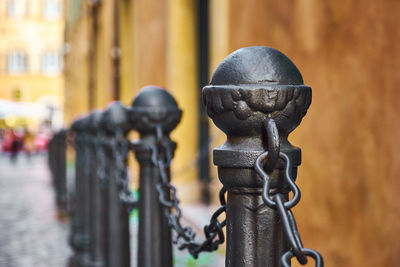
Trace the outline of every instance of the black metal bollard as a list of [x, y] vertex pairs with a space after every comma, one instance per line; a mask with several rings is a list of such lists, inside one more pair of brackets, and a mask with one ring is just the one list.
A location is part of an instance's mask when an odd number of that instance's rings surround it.
[[129, 223], [130, 195], [128, 186], [127, 167], [127, 156], [129, 147], [129, 143], [126, 138], [126, 135], [130, 129], [126, 108], [119, 102], [112, 102], [104, 112], [101, 123], [102, 130], [105, 133], [102, 144], [105, 149], [106, 163], [108, 167], [107, 175], [109, 176], [107, 191], [108, 195], [107, 211], [108, 215], [107, 228], [107, 236], [105, 237], [106, 261], [106, 266], [121, 267], [125, 267], [130, 266], [130, 245]]
[[[165, 214], [165, 208], [161, 205], [157, 188], [162, 175], [158, 167], [154, 162], [156, 154], [163, 153], [167, 160], [171, 160], [176, 144], [170, 139], [169, 134], [179, 123], [181, 116], [181, 110], [179, 109], [175, 100], [168, 92], [161, 88], [150, 86], [142, 89], [135, 98], [129, 112], [132, 125], [140, 134], [140, 139], [133, 142], [133, 149], [140, 166], [139, 209], [138, 266], [143, 267], [170, 267], [173, 265], [172, 260], [172, 250], [171, 231], [168, 225], [168, 220]], [[170, 147], [170, 155], [165, 155], [166, 151], [160, 151], [156, 148], [160, 142], [166, 146]], [[169, 168], [164, 177], [169, 180]]]
[[58, 208], [62, 215], [66, 215], [67, 211], [67, 197], [66, 164], [66, 130], [62, 129], [55, 133], [53, 137], [50, 141], [48, 145], [48, 158], [49, 166], [52, 177], [56, 198], [56, 203]]
[[[226, 134], [227, 140], [223, 145], [214, 149], [214, 164], [218, 166], [218, 177], [228, 191], [227, 206], [227, 242], [226, 267], [240, 267], [251, 266], [255, 267], [280, 266], [281, 258], [284, 253], [289, 247], [288, 243], [284, 237], [284, 230], [277, 210], [265, 205], [263, 198], [263, 181], [254, 169], [256, 159], [267, 150], [268, 154], [268, 163], [266, 167], [272, 182], [272, 191], [281, 193], [287, 199], [289, 191], [284, 184], [285, 176], [285, 163], [280, 156], [280, 152], [286, 153], [292, 164], [291, 173], [295, 179], [297, 172], [297, 167], [301, 162], [301, 153], [300, 149], [291, 145], [287, 139], [289, 133], [297, 127], [306, 113], [311, 101], [311, 88], [304, 85], [302, 77], [296, 66], [285, 55], [274, 49], [266, 47], [247, 47], [234, 52], [221, 62], [215, 71], [210, 84], [203, 89], [203, 100], [206, 106], [208, 115], [212, 118], [214, 123]], [[277, 131], [266, 132], [264, 123], [270, 123], [271, 120], [275, 121]]]
[[49, 140], [48, 147], [48, 159], [48, 163], [49, 169], [51, 173], [51, 176], [52, 180], [54, 186], [55, 184], [55, 178], [56, 180], [54, 161], [55, 163], [55, 147], [54, 142], [55, 144], [54, 138], [55, 140], [55, 135], [53, 135], [53, 137]]
[[94, 110], [90, 115], [90, 123], [88, 131], [91, 135], [90, 150], [90, 154], [94, 155], [91, 160], [90, 169], [90, 198], [91, 196], [90, 205], [90, 231], [91, 240], [90, 253], [90, 263], [87, 264], [92, 267], [106, 267], [105, 263], [106, 261], [106, 241], [108, 212], [107, 205], [108, 207], [107, 198], [106, 179], [108, 178], [105, 172], [105, 161], [101, 162], [99, 160], [99, 155], [104, 154], [102, 142], [103, 138], [105, 138], [101, 127], [101, 122], [104, 113], [98, 110]]
[[75, 159], [76, 163], [75, 172], [75, 198], [72, 216], [70, 243], [74, 251], [74, 254], [70, 261], [70, 266], [85, 266], [89, 263], [90, 243], [90, 195], [89, 170], [88, 166], [91, 160], [89, 143], [91, 139], [91, 136], [88, 131], [91, 119], [89, 116], [85, 116], [73, 122], [71, 128], [75, 135], [75, 148], [76, 154]]
[[67, 211], [67, 191], [66, 168], [66, 146], [67, 148], [66, 139], [66, 135], [67, 131], [65, 129], [59, 130], [56, 135], [56, 142], [57, 151], [56, 149], [57, 157], [56, 169], [57, 175], [57, 204], [58, 208], [64, 213], [68, 212]]

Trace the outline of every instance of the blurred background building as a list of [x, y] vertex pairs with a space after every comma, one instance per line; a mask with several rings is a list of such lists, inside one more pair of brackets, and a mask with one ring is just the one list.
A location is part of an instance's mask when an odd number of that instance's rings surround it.
[[63, 61], [63, 44], [64, 22], [62, 14], [62, 0], [1, 0], [0, 5], [0, 96], [1, 101], [0, 116], [3, 125], [8, 127], [25, 126], [35, 131], [45, 122], [51, 127], [59, 127], [63, 126], [64, 82], [62, 73]]

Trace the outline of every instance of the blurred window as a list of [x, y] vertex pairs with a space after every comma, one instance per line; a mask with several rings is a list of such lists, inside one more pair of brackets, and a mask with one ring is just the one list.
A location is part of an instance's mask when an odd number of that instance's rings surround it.
[[52, 52], [47, 52], [41, 55], [41, 64], [42, 72], [47, 75], [54, 75], [59, 74], [61, 70], [62, 62], [60, 54], [58, 52], [50, 51]]
[[23, 17], [26, 13], [26, 0], [8, 0], [7, 3], [7, 11], [9, 16], [12, 17]]
[[20, 73], [25, 72], [27, 71], [28, 61], [28, 57], [26, 53], [22, 51], [13, 51], [8, 54], [7, 61], [8, 72], [11, 73]]
[[47, 19], [56, 19], [60, 17], [61, 15], [61, 0], [43, 0], [43, 16]]

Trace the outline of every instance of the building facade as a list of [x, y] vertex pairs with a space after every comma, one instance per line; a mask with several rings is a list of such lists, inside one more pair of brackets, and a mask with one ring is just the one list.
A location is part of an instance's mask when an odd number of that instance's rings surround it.
[[22, 102], [41, 102], [52, 106], [57, 110], [61, 112], [64, 104], [64, 83], [62, 71], [63, 67], [63, 56], [64, 50], [63, 41], [64, 29], [63, 6], [62, 0], [0, 0], [0, 99]]
[[[151, 84], [167, 88], [176, 98], [184, 113], [182, 121], [171, 137], [179, 143], [172, 169], [172, 182], [179, 185], [178, 196], [187, 200], [198, 200], [201, 192], [204, 166], [198, 163], [207, 153], [206, 162], [212, 162], [208, 149], [224, 143], [225, 137], [209, 123], [209, 129], [200, 123], [208, 122], [200, 108], [200, 89], [218, 63], [228, 54], [241, 47], [261, 45], [279, 49], [295, 62], [303, 75], [305, 83], [313, 88], [313, 103], [299, 128], [290, 137], [291, 143], [302, 148], [303, 162], [299, 169], [298, 182], [304, 197], [296, 210], [300, 230], [306, 245], [318, 249], [325, 257], [328, 266], [396, 266], [400, 242], [394, 233], [400, 231], [399, 214], [393, 211], [399, 208], [398, 202], [393, 201], [399, 188], [400, 158], [398, 154], [400, 127], [397, 116], [400, 105], [399, 83], [400, 53], [397, 47], [400, 40], [400, 2], [375, 0], [333, 1], [303, 0], [299, 1], [246, 0], [135, 0], [95, 1], [69, 0], [67, 4], [67, 23], [66, 40], [70, 45], [70, 52], [66, 55], [67, 91], [66, 109], [68, 122], [78, 115], [95, 108], [104, 108], [109, 101], [118, 99], [128, 104], [141, 87]], [[214, 167], [210, 163], [211, 191], [215, 193], [220, 185]], [[205, 131], [207, 138], [201, 138]]]

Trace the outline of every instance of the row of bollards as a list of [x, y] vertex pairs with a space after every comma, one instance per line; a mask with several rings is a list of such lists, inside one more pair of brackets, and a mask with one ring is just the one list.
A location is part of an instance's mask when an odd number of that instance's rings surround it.
[[[153, 164], [153, 148], [157, 141], [156, 132], [156, 127], [162, 127], [163, 134], [169, 133], [179, 122], [181, 113], [171, 95], [161, 88], [147, 87], [135, 98], [132, 107], [126, 108], [119, 102], [113, 102], [103, 111], [97, 110], [75, 121], [71, 128], [75, 135], [76, 167], [76, 196], [75, 207], [72, 217], [71, 245], [74, 249], [75, 253], [71, 261], [71, 266], [108, 266], [123, 267], [130, 266], [130, 248], [129, 215], [132, 208], [138, 205], [139, 211], [139, 231], [138, 262], [139, 266], [172, 266], [172, 253], [171, 232], [168, 226], [168, 220], [164, 215], [164, 211], [158, 201], [157, 184], [159, 173], [157, 168]], [[140, 200], [137, 204], [129, 187], [129, 181], [127, 171], [127, 158], [129, 150], [133, 150], [140, 165]], [[130, 143], [126, 137], [130, 130], [137, 130], [140, 134], [141, 138]], [[167, 136], [161, 141], [174, 143]]]
[[[171, 182], [169, 167], [177, 144], [169, 138], [169, 133], [179, 124], [182, 113], [173, 97], [164, 89], [152, 86], [143, 88], [133, 101], [131, 107], [125, 107], [119, 102], [113, 102], [103, 111], [97, 110], [76, 120], [71, 128], [75, 135], [76, 166], [75, 199], [71, 215], [72, 219], [70, 242], [74, 250], [70, 266], [129, 267], [131, 255], [137, 258], [138, 267], [173, 267], [172, 245], [176, 244], [179, 250], [186, 249], [196, 259], [201, 252], [214, 252], [225, 240], [225, 225], [227, 246], [226, 267], [290, 266], [290, 261], [294, 256], [303, 265], [309, 257], [314, 258], [316, 266], [323, 266], [322, 257], [315, 251], [303, 247], [291, 209], [300, 201], [300, 192], [295, 183], [297, 168], [301, 162], [301, 150], [288, 142], [287, 137], [300, 123], [311, 102], [311, 88], [303, 84], [302, 76], [296, 67], [285, 55], [274, 49], [266, 47], [248, 47], [236, 51], [227, 57], [214, 72], [210, 85], [203, 88], [203, 100], [210, 118], [227, 136], [226, 143], [214, 149], [214, 164], [218, 166], [218, 176], [223, 185], [220, 194], [221, 207], [212, 215], [209, 225], [204, 226], [205, 241], [199, 242], [190, 228], [181, 224], [182, 213], [176, 189]], [[139, 187], [139, 201], [135, 200], [130, 190], [127, 159], [129, 151], [133, 151], [140, 166]], [[138, 207], [139, 215], [138, 250], [131, 253], [130, 243], [129, 214], [133, 207]], [[141, 135], [139, 139], [131, 141], [126, 137], [133, 129]], [[50, 159], [51, 166], [57, 165]]]
[[112, 266], [121, 267], [130, 265], [129, 232], [129, 212], [133, 204], [128, 197], [122, 198], [123, 188], [128, 189], [127, 163], [126, 165], [128, 142], [125, 136], [130, 126], [126, 109], [120, 102], [112, 102], [105, 111], [95, 111], [90, 114], [75, 121], [71, 128], [75, 134], [76, 168], [76, 199], [74, 213], [72, 217], [73, 224], [70, 241], [75, 253], [71, 261], [73, 266]]

